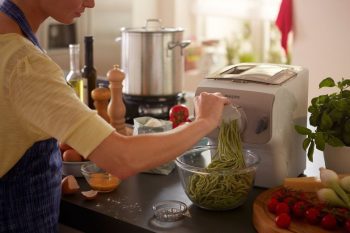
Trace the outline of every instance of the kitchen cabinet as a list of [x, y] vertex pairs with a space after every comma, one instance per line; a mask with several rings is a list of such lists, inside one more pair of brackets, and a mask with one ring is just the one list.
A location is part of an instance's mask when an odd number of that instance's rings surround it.
[[[110, 193], [100, 194], [94, 201], [86, 201], [78, 194], [70, 196], [63, 196], [61, 204], [61, 211], [60, 222], [64, 224], [84, 232], [128, 232], [126, 233], [141, 232], [194, 233], [232, 232], [257, 233], [252, 222], [252, 205], [254, 200], [258, 194], [266, 189], [256, 188], [249, 194], [247, 202], [244, 205], [233, 210], [225, 211], [210, 211], [201, 209], [193, 205], [186, 195], [183, 190], [176, 169], [166, 176], [162, 175], [148, 174], [142, 173], [124, 180], [116, 190]], [[161, 224], [154, 219], [152, 205], [163, 200], [176, 200], [184, 202], [188, 207], [188, 212], [184, 218], [178, 222]], [[82, 190], [88, 190], [89, 188], [83, 177], [78, 179]]]

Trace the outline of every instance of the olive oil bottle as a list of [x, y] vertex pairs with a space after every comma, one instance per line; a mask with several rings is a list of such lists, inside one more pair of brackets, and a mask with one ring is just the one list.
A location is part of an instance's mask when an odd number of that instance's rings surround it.
[[66, 75], [66, 80], [68, 83], [75, 91], [80, 100], [86, 103], [88, 102], [84, 101], [84, 97], [87, 98], [86, 94], [84, 95], [84, 87], [82, 75], [80, 71], [80, 45], [78, 44], [70, 44], [69, 46], [70, 66], [70, 70], [67, 76]]
[[91, 36], [85, 36], [84, 40], [85, 46], [85, 64], [82, 70], [82, 74], [83, 78], [87, 80], [87, 92], [88, 106], [92, 109], [94, 109], [93, 99], [92, 98], [91, 93], [96, 87], [96, 81], [97, 77], [96, 70], [94, 67], [93, 54], [93, 37]]

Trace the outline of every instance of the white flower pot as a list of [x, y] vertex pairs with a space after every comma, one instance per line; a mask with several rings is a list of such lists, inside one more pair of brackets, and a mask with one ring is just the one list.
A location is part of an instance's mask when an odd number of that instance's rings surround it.
[[350, 147], [334, 147], [327, 145], [326, 146], [324, 152], [324, 156], [325, 164], [326, 168], [334, 171], [341, 174], [348, 173], [350, 174]]

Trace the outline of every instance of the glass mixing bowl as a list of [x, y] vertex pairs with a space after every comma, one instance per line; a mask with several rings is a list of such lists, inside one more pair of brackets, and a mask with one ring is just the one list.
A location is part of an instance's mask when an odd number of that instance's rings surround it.
[[243, 153], [246, 167], [242, 169], [224, 168], [210, 169], [210, 172], [207, 168], [218, 151], [216, 146], [201, 146], [188, 151], [183, 154], [176, 159], [177, 168], [183, 188], [189, 199], [197, 206], [205, 209], [214, 210], [226, 210], [233, 209], [243, 204], [246, 200], [254, 184], [257, 167], [259, 163], [259, 158], [255, 153], [250, 150], [244, 150]]

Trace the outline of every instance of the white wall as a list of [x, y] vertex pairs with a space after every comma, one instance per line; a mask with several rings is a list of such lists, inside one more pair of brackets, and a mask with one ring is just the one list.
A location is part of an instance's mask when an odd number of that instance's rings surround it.
[[350, 19], [350, 0], [294, 0], [294, 39], [292, 51], [292, 64], [301, 65], [309, 69], [310, 74], [309, 89], [309, 99], [320, 94], [332, 91], [332, 89], [319, 90], [318, 85], [321, 80], [329, 76], [333, 77], [334, 79], [339, 80], [343, 77], [350, 77], [350, 29], [349, 25]]
[[[333, 77], [334, 79], [339, 80], [343, 77], [350, 77], [350, 29], [349, 25], [350, 19], [350, 0], [294, 0], [294, 39], [292, 51], [292, 62], [297, 65], [301, 65], [309, 69], [309, 101], [314, 97], [322, 94], [332, 92], [334, 89], [319, 89], [318, 85], [321, 80], [329, 76]], [[323, 152], [316, 150], [314, 156], [314, 163], [307, 161], [307, 168], [304, 174], [311, 175], [319, 175], [318, 168], [324, 166]]]

